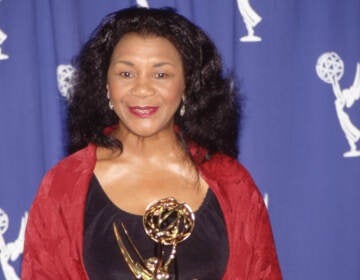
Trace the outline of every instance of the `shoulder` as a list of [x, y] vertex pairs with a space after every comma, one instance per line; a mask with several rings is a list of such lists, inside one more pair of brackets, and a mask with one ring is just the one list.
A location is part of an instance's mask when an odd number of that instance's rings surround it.
[[225, 199], [225, 201], [231, 205], [236, 205], [241, 204], [249, 208], [249, 204], [253, 204], [263, 203], [262, 195], [248, 170], [236, 159], [223, 154], [216, 154], [209, 160], [200, 167], [201, 172], [208, 178], [212, 188], [218, 195]]
[[70, 176], [73, 174], [80, 173], [84, 170], [86, 170], [93, 167], [95, 163], [96, 159], [96, 146], [91, 144], [86, 147], [66, 157], [60, 161], [53, 167], [47, 172], [46, 176], [53, 176], [57, 175], [66, 176]]
[[86, 147], [66, 157], [60, 161], [45, 174], [41, 183], [37, 196], [58, 196], [64, 194], [68, 189], [73, 187], [76, 182], [81, 178], [89, 174], [92, 174], [95, 165], [96, 159], [96, 146], [91, 144]]
[[224, 154], [215, 154], [209, 160], [204, 163], [202, 167], [210, 174], [211, 174], [219, 180], [221, 181], [236, 182], [240, 182], [240, 181], [244, 182], [253, 183], [252, 177], [246, 168], [236, 159], [231, 157]]
[[251, 179], [250, 175], [246, 168], [241, 164], [234, 158], [222, 153], [216, 153], [212, 155], [207, 160], [208, 150], [193, 142], [188, 143], [190, 153], [194, 161], [198, 167], [201, 171], [207, 173], [211, 177], [215, 177], [227, 179]]

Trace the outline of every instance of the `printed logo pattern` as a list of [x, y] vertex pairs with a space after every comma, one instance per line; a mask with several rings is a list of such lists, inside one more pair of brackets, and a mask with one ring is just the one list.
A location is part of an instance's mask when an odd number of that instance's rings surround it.
[[60, 64], [57, 68], [57, 79], [58, 89], [62, 96], [66, 98], [67, 99], [69, 99], [73, 91], [74, 81], [74, 80], [76, 73], [76, 69], [70, 64]]
[[9, 59], [9, 55], [8, 55], [4, 53], [3, 53], [1, 45], [4, 43], [7, 38], [7, 36], [0, 28], [0, 60], [5, 60]]
[[[5, 33], [0, 27], [0, 62], [1, 60], [5, 60], [9, 59], [9, 55], [4, 53], [3, 53], [1, 45], [4, 43], [7, 38], [7, 34], [5, 34]], [[2, 1], [3, 0], [0, 0], [0, 4]]]
[[149, 4], [148, 4], [147, 0], [138, 0], [136, 1], [138, 6], [141, 7], [149, 8]]
[[11, 266], [10, 261], [12, 262], [16, 261], [23, 252], [24, 246], [25, 229], [28, 216], [27, 211], [22, 218], [20, 228], [17, 239], [13, 242], [6, 243], [4, 238], [4, 234], [5, 234], [9, 226], [9, 218], [5, 211], [0, 208], [0, 264], [4, 275], [6, 280], [18, 280], [20, 279], [17, 274], [14, 268]]
[[249, 0], [237, 0], [237, 3], [239, 11], [243, 19], [248, 34], [247, 35], [240, 38], [240, 41], [245, 42], [258, 42], [262, 40], [262, 38], [258, 36], [255, 35], [255, 33], [254, 28], [262, 21], [262, 17], [259, 15], [257, 13], [251, 6], [249, 2]]
[[332, 85], [332, 88], [336, 99], [335, 104], [336, 111], [339, 122], [349, 146], [349, 150], [342, 155], [345, 157], [360, 157], [360, 151], [356, 145], [360, 138], [360, 129], [354, 125], [349, 115], [346, 111], [346, 108], [351, 108], [360, 97], [360, 63], [357, 63], [356, 74], [352, 85], [348, 88], [342, 90], [340, 87], [339, 82], [344, 73], [344, 64], [339, 55], [334, 52], [326, 52], [319, 57], [316, 66], [317, 75], [325, 82]]

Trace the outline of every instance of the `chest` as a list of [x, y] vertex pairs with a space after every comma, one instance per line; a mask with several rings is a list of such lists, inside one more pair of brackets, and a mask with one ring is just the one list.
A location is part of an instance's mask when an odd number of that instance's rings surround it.
[[[112, 222], [123, 223], [126, 227], [128, 232], [141, 255], [146, 259], [156, 254], [157, 246], [155, 242], [148, 238], [142, 226], [142, 217], [126, 212], [119, 208], [110, 201], [102, 190], [95, 178], [93, 178], [91, 183], [86, 205], [84, 230], [85, 234], [84, 239], [84, 248], [83, 252], [86, 269], [91, 279], [100, 279], [105, 275], [111, 274], [105, 279], [133, 279], [126, 263], [117, 245], [112, 228]], [[225, 269], [228, 257], [228, 241], [224, 221], [221, 211], [214, 194], [209, 189], [203, 202], [199, 208], [195, 213], [195, 227], [193, 232], [190, 237], [178, 245], [174, 260], [171, 264], [169, 269], [173, 279], [221, 279]], [[170, 254], [170, 248], [164, 248], [166, 255]]]

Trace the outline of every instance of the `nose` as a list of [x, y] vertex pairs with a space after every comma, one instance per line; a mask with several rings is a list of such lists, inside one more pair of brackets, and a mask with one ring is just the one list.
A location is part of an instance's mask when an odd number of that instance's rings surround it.
[[146, 77], [137, 77], [133, 87], [132, 90], [132, 94], [139, 97], [144, 97], [151, 96], [155, 94], [155, 92], [150, 79]]

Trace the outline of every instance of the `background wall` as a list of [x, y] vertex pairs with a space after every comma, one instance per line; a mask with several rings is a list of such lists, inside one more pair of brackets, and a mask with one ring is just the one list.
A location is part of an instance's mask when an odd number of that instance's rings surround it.
[[[154, 7], [171, 6], [206, 30], [219, 47], [226, 69], [236, 74], [242, 94], [246, 97], [245, 119], [240, 142], [241, 154], [239, 159], [251, 172], [268, 205], [284, 279], [360, 279], [360, 142], [360, 1], [310, 0], [211, 0], [149, 0], [137, 2]], [[0, 279], [18, 279], [22, 249], [22, 234], [26, 220], [26, 214], [34, 197], [41, 178], [48, 169], [63, 156], [65, 143], [64, 126], [66, 96], [71, 90], [72, 58], [103, 16], [112, 11], [136, 4], [136, 1], [56, 0], [0, 0], [0, 125], [1, 129], [0, 162]]]

